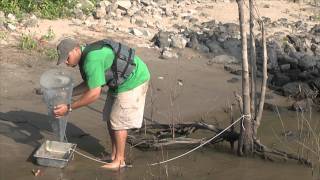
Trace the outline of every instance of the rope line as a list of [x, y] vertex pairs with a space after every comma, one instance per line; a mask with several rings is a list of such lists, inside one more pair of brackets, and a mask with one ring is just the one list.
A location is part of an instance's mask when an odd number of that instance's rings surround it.
[[108, 164], [106, 162], [99, 160], [95, 158], [93, 158], [82, 153], [76, 150], [73, 151], [78, 154], [79, 154], [79, 155], [89, 159], [103, 164]]
[[[196, 147], [188, 151], [187, 152], [175, 157], [171, 158], [167, 160], [156, 163], [150, 164], [150, 166], [153, 166], [169, 162], [184, 156], [191, 153], [192, 152], [198, 149], [212, 141], [214, 139], [221, 135], [223, 133], [235, 124], [241, 120], [245, 117], [252, 117], [249, 115], [243, 115], [235, 121], [219, 133], [213, 137]], [[104, 164], [108, 164], [107, 163], [98, 159], [94, 158], [93, 158], [82, 153], [76, 150], [72, 150], [79, 155], [96, 162]]]
[[203, 143], [196, 147], [188, 151], [187, 152], [175, 157], [171, 158], [167, 160], [156, 163], [150, 164], [150, 166], [160, 165], [161, 164], [169, 162], [184, 156], [191, 153], [192, 152], [198, 149], [207, 144], [214, 139], [219, 136], [235, 124], [241, 120], [245, 117], [251, 115], [243, 115], [239, 118], [226, 128], [216, 135]]

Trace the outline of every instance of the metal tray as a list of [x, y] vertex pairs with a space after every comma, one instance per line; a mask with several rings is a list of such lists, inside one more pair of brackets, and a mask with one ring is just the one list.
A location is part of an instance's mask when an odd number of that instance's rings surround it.
[[62, 142], [52, 141], [47, 140], [47, 141], [43, 143], [35, 153], [34, 156], [36, 159], [38, 164], [44, 166], [55, 167], [60, 168], [64, 168], [71, 159], [73, 155], [75, 148], [76, 148], [76, 144]]

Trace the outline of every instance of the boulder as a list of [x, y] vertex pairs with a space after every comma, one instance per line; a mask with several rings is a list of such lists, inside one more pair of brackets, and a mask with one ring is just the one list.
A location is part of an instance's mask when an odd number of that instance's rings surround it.
[[221, 64], [231, 64], [238, 63], [238, 61], [235, 57], [227, 55], [223, 55], [225, 54], [216, 56], [213, 58], [209, 60], [208, 64], [214, 63]]
[[239, 39], [233, 38], [231, 38], [227, 40], [222, 43], [223, 44], [223, 48], [233, 56], [237, 58], [241, 58], [241, 41]]
[[170, 47], [171, 41], [170, 37], [169, 39], [170, 34], [169, 32], [159, 31], [152, 39], [151, 41], [154, 42], [155, 45], [161, 48]]
[[275, 74], [272, 79], [271, 82], [272, 85], [277, 86], [279, 87], [284, 85], [285, 84], [289, 83], [291, 81], [290, 77], [283, 73], [275, 73]]
[[220, 43], [214, 40], [209, 40], [205, 42], [205, 45], [209, 48], [210, 52], [214, 54], [215, 56], [223, 54], [225, 54], [225, 53], [221, 46], [220, 47]]
[[316, 66], [317, 65], [317, 61], [320, 61], [320, 59], [319, 58], [315, 56], [306, 55], [298, 61], [298, 65], [301, 69], [306, 70], [310, 69]]
[[144, 34], [142, 31], [136, 28], [132, 28], [130, 29], [130, 33], [131, 33], [136, 36], [143, 36]]
[[304, 97], [309, 97], [315, 93], [311, 90], [311, 89], [307, 83], [299, 82], [292, 82], [285, 84], [282, 88], [282, 92], [284, 96], [291, 96], [295, 97], [296, 96]]
[[165, 59], [178, 58], [178, 55], [175, 53], [170, 51], [169, 49], [165, 48], [161, 53], [160, 57], [161, 59]]
[[100, 19], [104, 18], [107, 14], [106, 12], [106, 8], [104, 7], [97, 7], [94, 12], [93, 14], [96, 19]]
[[118, 6], [118, 8], [126, 11], [131, 8], [132, 5], [130, 0], [117, 0], [116, 3]]
[[175, 48], [181, 48], [181, 49], [186, 47], [187, 42], [186, 38], [180, 35], [173, 35], [171, 38], [171, 46]]

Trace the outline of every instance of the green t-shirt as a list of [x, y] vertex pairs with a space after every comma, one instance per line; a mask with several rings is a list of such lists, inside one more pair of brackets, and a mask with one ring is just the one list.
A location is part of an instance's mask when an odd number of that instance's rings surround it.
[[[98, 87], [104, 86], [108, 80], [106, 80], [105, 73], [108, 69], [110, 69], [113, 62], [114, 56], [115, 56], [111, 48], [107, 47], [102, 48], [97, 50], [90, 51], [87, 55], [85, 59], [84, 58], [83, 69], [85, 74], [88, 87], [91, 89]], [[129, 76], [120, 86], [115, 89], [109, 89], [110, 92], [115, 94], [127, 91], [133, 89], [138, 86], [142, 84], [150, 79], [150, 74], [147, 66], [137, 55], [134, 58], [135, 67], [133, 71]], [[81, 49], [83, 52], [84, 46]]]

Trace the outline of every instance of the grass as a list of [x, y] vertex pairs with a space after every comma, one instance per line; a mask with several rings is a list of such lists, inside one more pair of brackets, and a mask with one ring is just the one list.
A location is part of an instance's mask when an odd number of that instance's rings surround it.
[[45, 50], [44, 48], [44, 53], [49, 59], [50, 60], [54, 60], [58, 59], [58, 54], [56, 49], [54, 48], [46, 48]]
[[38, 46], [38, 42], [34, 37], [32, 34], [22, 34], [21, 40], [19, 46], [21, 49], [26, 50], [33, 50], [37, 48]]
[[4, 31], [0, 31], [0, 40], [6, 40], [7, 38], [7, 33]]
[[[76, 0], [0, 0], [0, 10], [5, 12], [6, 14], [11, 13], [16, 15], [18, 19], [24, 16], [23, 15], [23, 14], [28, 13], [32, 13], [39, 17], [49, 19], [54, 19], [58, 18], [69, 17], [72, 15], [72, 11], [78, 1]], [[89, 0], [95, 4], [98, 0]], [[92, 12], [92, 9], [86, 10], [90, 12], [87, 12], [88, 13]]]
[[42, 36], [41, 35], [41, 40], [50, 41], [54, 39], [55, 38], [55, 34], [52, 28], [53, 27], [49, 27], [49, 29], [48, 29], [46, 34]]

